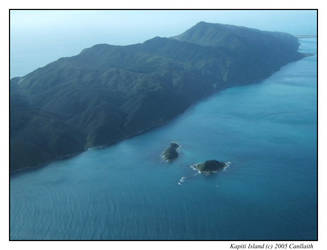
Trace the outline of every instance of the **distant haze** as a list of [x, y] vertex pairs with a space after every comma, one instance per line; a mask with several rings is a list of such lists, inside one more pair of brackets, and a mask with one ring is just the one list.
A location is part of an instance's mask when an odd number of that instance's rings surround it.
[[83, 49], [101, 43], [105, 43], [117, 45], [124, 45], [143, 42], [148, 39], [157, 36], [167, 37], [179, 34], [201, 21], [239, 25], [266, 30], [287, 32], [296, 35], [316, 35], [316, 11], [308, 10], [284, 10], [276, 11], [272, 10], [228, 11], [215, 10], [201, 11], [130, 11], [106, 10], [96, 11], [51, 11], [47, 10], [31, 11], [15, 10], [10, 13], [11, 33], [10, 47], [11, 59], [10, 63], [11, 69], [11, 77], [22, 76], [59, 58], [78, 54]]

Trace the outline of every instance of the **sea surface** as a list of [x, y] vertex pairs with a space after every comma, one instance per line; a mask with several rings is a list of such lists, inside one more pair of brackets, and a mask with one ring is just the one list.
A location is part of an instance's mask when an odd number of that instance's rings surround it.
[[[316, 107], [317, 95], [316, 55], [287, 65], [263, 82], [224, 90], [194, 105], [167, 125], [104, 149], [93, 149], [67, 160], [54, 162], [42, 168], [11, 177], [10, 184], [10, 239], [16, 240], [203, 240], [317, 240], [317, 111]], [[209, 159], [232, 162], [229, 168], [211, 176], [195, 175], [189, 165]], [[170, 164], [163, 162], [160, 155], [172, 140], [181, 144], [179, 159]], [[300, 52], [316, 53], [316, 39], [301, 39]], [[182, 177], [186, 177], [184, 182], [179, 182]]]

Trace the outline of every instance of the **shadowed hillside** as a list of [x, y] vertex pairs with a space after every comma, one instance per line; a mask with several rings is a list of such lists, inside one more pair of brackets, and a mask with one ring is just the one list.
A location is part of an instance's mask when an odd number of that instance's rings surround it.
[[268, 32], [236, 26], [200, 22], [183, 34], [170, 38], [155, 37], [143, 43], [126, 46], [116, 46], [101, 44], [83, 50], [79, 55], [60, 59], [22, 77], [10, 79], [10, 102], [11, 106], [10, 125], [11, 171], [44, 164], [49, 161], [81, 152], [89, 147], [109, 145], [161, 125], [182, 112], [193, 103], [224, 88], [259, 81], [269, 76], [287, 63], [300, 59], [304, 56], [297, 52], [299, 44], [297, 38], [288, 34], [276, 32]]

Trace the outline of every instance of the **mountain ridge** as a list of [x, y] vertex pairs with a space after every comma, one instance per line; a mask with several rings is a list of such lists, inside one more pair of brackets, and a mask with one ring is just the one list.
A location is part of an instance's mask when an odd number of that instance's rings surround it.
[[261, 81], [289, 62], [297, 60], [305, 56], [297, 52], [299, 44], [297, 38], [289, 34], [269, 32], [235, 26], [200, 22], [185, 32], [172, 38], [155, 37], [144, 42], [125, 46], [98, 44], [82, 50], [80, 54], [70, 57], [61, 58], [22, 77], [16, 77], [10, 80], [10, 148], [11, 172], [30, 166], [41, 165], [64, 156], [76, 154], [92, 147], [110, 145], [166, 123], [197, 101], [224, 88]]

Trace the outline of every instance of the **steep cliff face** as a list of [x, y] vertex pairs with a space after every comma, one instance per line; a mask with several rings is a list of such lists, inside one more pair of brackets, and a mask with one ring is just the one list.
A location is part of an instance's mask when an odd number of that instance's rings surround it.
[[11, 124], [10, 125], [11, 171], [42, 164], [55, 159], [80, 152], [89, 147], [109, 145], [125, 138], [133, 136], [160, 125], [184, 111], [189, 105], [206, 96], [226, 87], [258, 81], [267, 77], [289, 62], [300, 59], [302, 55], [297, 52], [299, 44], [295, 37], [282, 33], [261, 31], [249, 28], [218, 24], [212, 24], [201, 22], [179, 36], [168, 38], [157, 37], [140, 44], [125, 46], [115, 46], [100, 44], [84, 50], [77, 56], [62, 58], [23, 77], [10, 79]]

